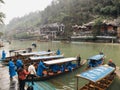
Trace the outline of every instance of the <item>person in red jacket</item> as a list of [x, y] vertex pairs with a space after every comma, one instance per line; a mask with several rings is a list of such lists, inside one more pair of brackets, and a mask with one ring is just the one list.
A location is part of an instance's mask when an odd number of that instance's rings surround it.
[[25, 86], [25, 82], [26, 76], [30, 73], [26, 71], [25, 66], [22, 66], [22, 67], [18, 69], [18, 76], [19, 86], [19, 90], [26, 90], [24, 88]]

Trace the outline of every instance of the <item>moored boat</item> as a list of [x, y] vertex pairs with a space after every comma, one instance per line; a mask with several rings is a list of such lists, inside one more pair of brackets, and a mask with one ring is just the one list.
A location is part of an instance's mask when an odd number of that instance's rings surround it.
[[[30, 53], [19, 53], [19, 55], [20, 57], [25, 57], [23, 59], [29, 58], [29, 57], [36, 56], [37, 57], [37, 56], [45, 56], [45, 55], [51, 55], [51, 54], [54, 54], [54, 52], [51, 51], [51, 52], [47, 52], [48, 51], [30, 52]], [[22, 59], [22, 58], [21, 59]]]
[[20, 59], [24, 61], [25, 60], [32, 56], [38, 56], [49, 55], [53, 53], [53, 52], [42, 51], [36, 52], [27, 52], [27, 50], [13, 50], [9, 53], [14, 53], [14, 55], [9, 54], [11, 55], [7, 57], [6, 56], [5, 60], [2, 60], [7, 63], [8, 63], [10, 59], [11, 58], [14, 62], [18, 59]]
[[[110, 86], [114, 79], [115, 75], [114, 70], [115, 72], [115, 68], [107, 65], [103, 65], [96, 67], [92, 69], [90, 69], [86, 71], [76, 75], [77, 79], [77, 90], [105, 90]], [[80, 89], [78, 86], [79, 78], [82, 78], [89, 81], [89, 82], [82, 87]]]
[[[76, 63], [77, 59], [76, 57], [71, 57], [69, 58], [64, 58], [52, 60], [46, 61], [44, 61], [44, 64], [48, 67], [50, 67], [48, 69], [43, 71], [43, 76], [38, 76], [34, 77], [34, 81], [39, 81], [49, 79], [57, 76], [63, 74], [70, 72], [71, 72], [71, 69], [73, 71], [79, 68], [86, 63], [86, 60], [82, 60], [81, 62], [81, 66], [75, 66], [77, 65], [73, 63], [71, 63], [75, 61]], [[52, 66], [54, 65], [56, 65], [60, 68], [55, 72], [53, 71], [51, 67]], [[31, 81], [31, 78], [28, 78], [25, 80], [30, 81]], [[68, 64], [69, 62], [71, 65], [70, 67]]]
[[99, 55], [95, 55], [87, 59], [88, 61], [88, 66], [87, 64], [88, 67], [86, 68], [96, 67], [100, 65], [104, 64], [104, 55], [102, 54], [97, 54]]
[[1, 61], [7, 62], [12, 58], [14, 60], [19, 57], [19, 53], [25, 53], [29, 50], [25, 49], [21, 49], [17, 50], [9, 50], [9, 54], [6, 54], [6, 56], [4, 60]]
[[35, 56], [29, 57], [29, 59], [24, 60], [24, 64], [34, 62], [40, 62], [40, 60], [47, 61], [47, 60], [51, 60], [55, 59], [64, 58], [64, 55], [49, 55], [47, 56]]

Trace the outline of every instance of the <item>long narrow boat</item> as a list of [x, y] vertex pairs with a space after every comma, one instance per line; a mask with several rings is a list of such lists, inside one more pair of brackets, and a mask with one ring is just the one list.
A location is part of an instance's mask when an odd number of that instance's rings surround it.
[[[47, 74], [46, 72], [45, 75], [41, 77], [34, 77], [34, 81], [39, 81], [49, 79], [57, 76], [63, 74], [70, 72], [72, 72], [70, 71], [66, 68], [65, 69], [63, 73], [61, 70], [59, 70], [56, 72], [52, 72], [50, 68], [47, 70]], [[77, 58], [75, 57], [72, 57], [68, 58], [57, 59], [49, 61], [44, 61], [44, 64], [49, 67], [49, 66], [54, 65], [60, 65], [60, 66], [65, 64], [69, 62], [74, 62], [75, 61], [76, 63]], [[80, 68], [80, 67], [86, 63], [86, 60], [82, 60], [81, 62], [81, 66], [77, 67], [77, 66], [72, 68], [72, 71], [73, 71], [76, 69]], [[28, 79], [25, 80], [30, 81], [32, 80], [28, 78]], [[44, 73], [44, 72], [43, 71], [43, 73]]]
[[11, 57], [13, 60], [17, 58], [18, 56], [19, 58], [19, 53], [24, 53], [28, 51], [27, 49], [21, 49], [17, 50], [9, 50], [9, 54], [7, 54], [5, 59], [1, 61], [8, 62], [10, 59]]
[[[12, 56], [6, 57], [5, 61], [4, 59], [3, 61], [8, 63], [10, 59], [11, 58], [12, 58], [14, 62], [18, 59], [24, 60], [30, 57], [31, 56], [40, 56], [41, 54], [41, 56], [45, 55], [49, 55], [53, 53], [53, 52], [42, 51], [36, 52], [28, 52], [25, 50], [16, 50], [11, 52], [16, 53]], [[23, 52], [24, 52], [24, 53], [23, 54]]]
[[99, 54], [97, 55], [95, 55], [87, 59], [88, 61], [88, 68], [93, 67], [94, 67], [104, 64], [104, 55], [102, 54], [103, 55]]
[[[77, 86], [77, 90], [105, 90], [110, 86], [114, 79], [115, 75], [114, 70], [115, 72], [115, 68], [112, 67], [107, 65], [102, 65], [97, 67], [96, 67], [92, 69], [86, 71], [76, 75], [77, 79]], [[78, 79], [81, 78], [85, 79], [89, 81], [90, 82], [84, 85], [84, 86], [79, 89], [78, 84], [79, 80]]]
[[40, 52], [36, 52], [26, 53], [19, 53], [19, 55], [23, 57], [36, 56], [49, 55], [55, 53], [51, 51], [52, 52], [42, 51], [38, 51]]
[[51, 60], [55, 59], [64, 58], [64, 55], [49, 55], [47, 56], [35, 56], [29, 57], [29, 59], [24, 60], [24, 64], [34, 62], [40, 62], [40, 60], [47, 61], [47, 60]]

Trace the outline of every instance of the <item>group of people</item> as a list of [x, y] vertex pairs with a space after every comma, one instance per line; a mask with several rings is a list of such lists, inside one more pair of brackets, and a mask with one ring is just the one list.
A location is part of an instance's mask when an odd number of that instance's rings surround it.
[[59, 71], [64, 72], [67, 68], [67, 70], [72, 71], [75, 67], [80, 66], [80, 63], [81, 59], [80, 55], [77, 56], [78, 60], [77, 64], [73, 64], [72, 62], [68, 62], [64, 64], [58, 65], [58, 64], [47, 66], [44, 64], [42, 60], [38, 63], [36, 64], [37, 63], [32, 63], [28, 66], [24, 65], [22, 61], [22, 60], [19, 59], [14, 63], [12, 59], [11, 58], [8, 64], [9, 66], [9, 70], [10, 80], [12, 80], [15, 75], [18, 75], [18, 79], [19, 85], [20, 90], [24, 90], [25, 84], [25, 80], [27, 79], [31, 79], [32, 85], [34, 85], [33, 79], [35, 78], [33, 77], [43, 77], [44, 75], [43, 71], [44, 71], [48, 72], [46, 73], [47, 75], [50, 70], [52, 73], [57, 73]]
[[26, 75], [27, 75], [30, 73], [26, 71], [28, 70], [26, 70], [24, 64], [23, 66], [22, 60], [18, 59], [16, 62], [16, 64], [14, 63], [12, 59], [11, 58], [8, 64], [9, 66], [9, 70], [10, 80], [12, 80], [14, 76], [18, 74], [19, 90], [24, 90], [25, 84]]
[[8, 64], [9, 66], [9, 70], [10, 80], [12, 80], [14, 76], [18, 74], [19, 90], [24, 90], [25, 84], [26, 75], [30, 74], [29, 73], [26, 69], [22, 62], [22, 60], [18, 59], [15, 64], [11, 58]]

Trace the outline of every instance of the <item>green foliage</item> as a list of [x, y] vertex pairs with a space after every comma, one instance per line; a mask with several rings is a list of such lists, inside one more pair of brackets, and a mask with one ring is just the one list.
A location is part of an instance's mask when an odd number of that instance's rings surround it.
[[14, 38], [21, 39], [28, 39], [32, 37], [33, 36], [26, 34], [28, 33], [22, 33], [14, 35]]
[[99, 18], [98, 19], [97, 18], [93, 27], [93, 32], [92, 32], [95, 38], [97, 35], [101, 35], [100, 34], [101, 29], [100, 31], [101, 27], [102, 23], [103, 25], [102, 20], [103, 19]]
[[0, 0], [1, 3], [4, 3], [4, 1], [2, 0]]
[[[3, 22], [3, 18], [5, 18], [5, 14], [1, 12], [0, 13], [0, 24], [1, 24], [5, 23]], [[0, 0], [0, 4], [3, 3], [5, 2], [2, 0]]]
[[26, 15], [21, 18], [19, 17], [17, 17], [11, 20], [9, 24], [7, 26], [8, 30], [12, 30], [16, 29], [20, 30], [19, 29], [27, 30], [27, 29], [36, 27], [39, 22], [40, 24], [41, 16], [41, 12], [33, 12], [35, 13], [32, 12], [28, 15]]
[[[72, 33], [72, 29], [71, 27], [76, 24], [79, 25], [81, 25], [90, 21], [94, 20], [99, 17], [106, 18], [104, 19], [110, 18], [115, 19], [113, 18], [118, 18], [120, 15], [120, 0], [53, 0], [51, 4], [52, 5], [47, 6], [44, 10], [44, 11], [37, 12], [33, 12], [20, 18], [20, 17], [15, 18], [7, 25], [7, 29], [10, 30], [22, 30], [27, 31], [29, 29], [33, 29], [37, 27], [39, 28], [41, 26], [45, 24], [56, 23], [56, 22], [61, 23], [63, 23], [65, 26], [65, 31], [63, 36], [69, 37]], [[100, 32], [96, 32], [94, 33], [98, 33]], [[99, 23], [99, 20], [98, 21]], [[97, 23], [96, 24], [97, 26]]]

